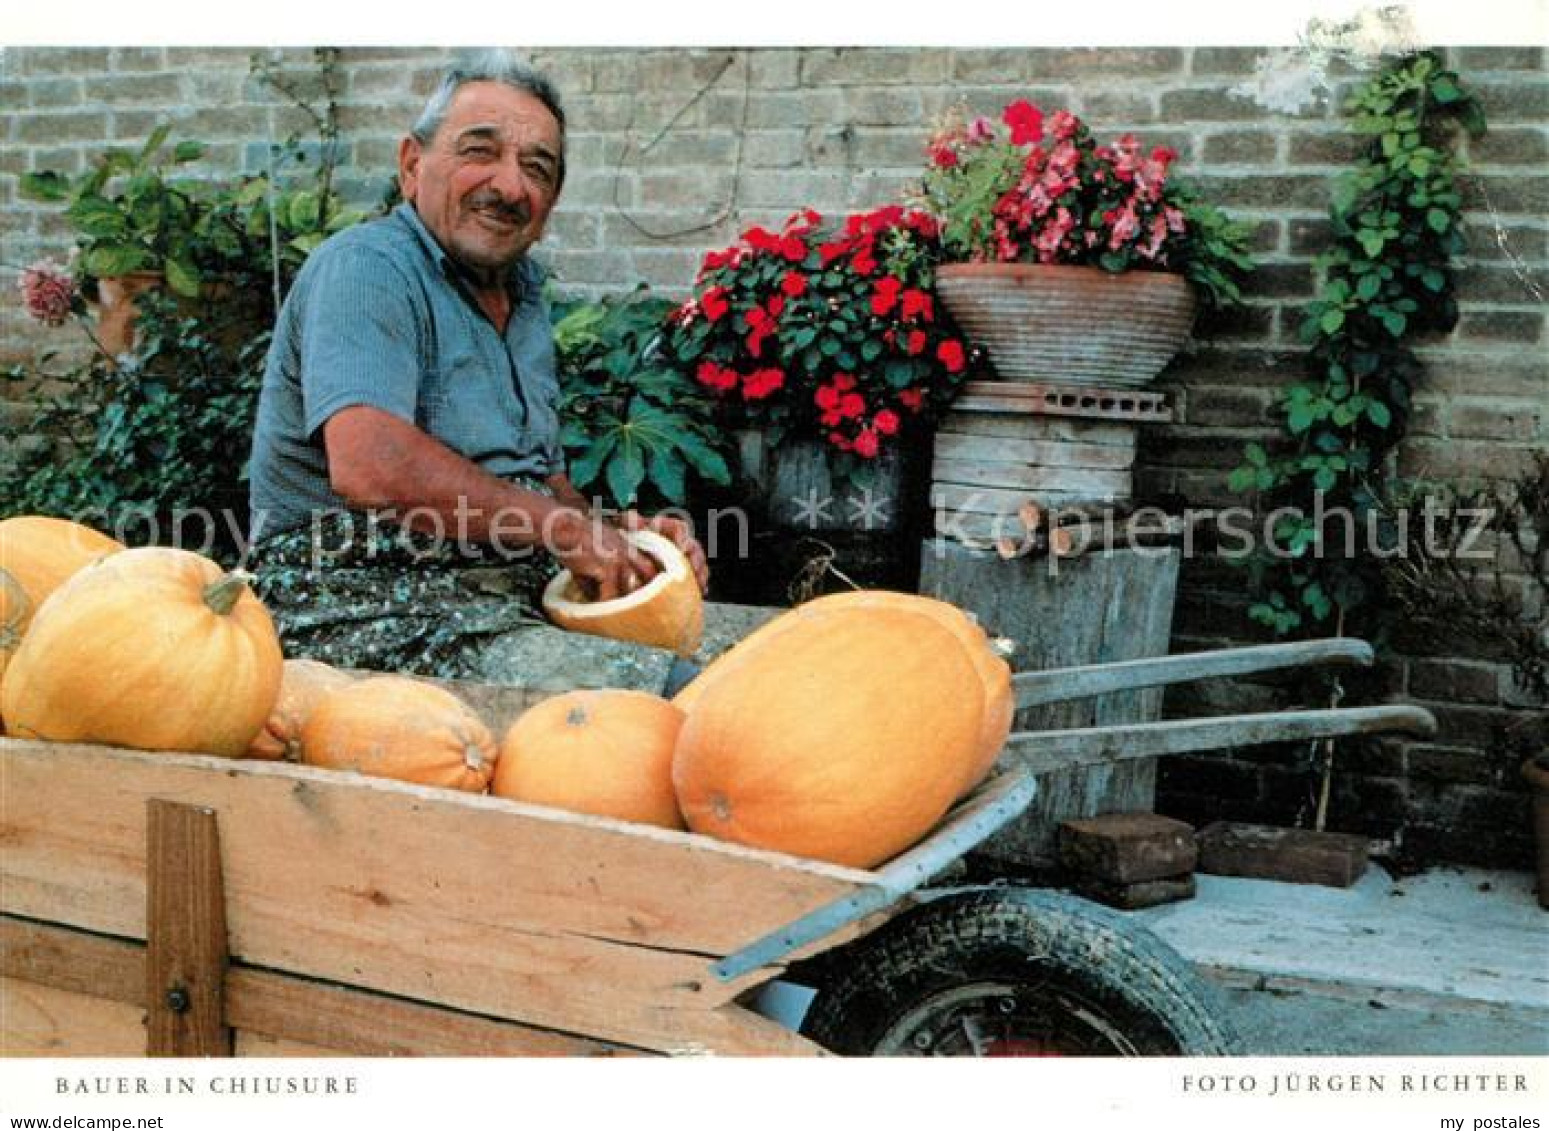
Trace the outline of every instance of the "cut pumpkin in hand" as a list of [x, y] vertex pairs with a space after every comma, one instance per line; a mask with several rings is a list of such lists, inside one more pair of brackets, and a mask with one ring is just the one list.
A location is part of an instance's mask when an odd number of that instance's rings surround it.
[[546, 616], [556, 625], [566, 630], [633, 642], [669, 650], [686, 657], [693, 654], [700, 645], [703, 627], [703, 604], [697, 579], [687, 557], [666, 537], [650, 530], [627, 531], [624, 536], [637, 548], [659, 562], [663, 569], [640, 589], [615, 599], [591, 601], [570, 570], [563, 570], [550, 581], [543, 594], [542, 607]]

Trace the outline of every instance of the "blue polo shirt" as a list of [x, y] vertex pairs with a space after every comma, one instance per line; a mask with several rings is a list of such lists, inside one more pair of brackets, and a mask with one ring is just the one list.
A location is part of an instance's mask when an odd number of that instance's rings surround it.
[[559, 392], [549, 312], [541, 294], [542, 270], [525, 256], [511, 270], [512, 313], [503, 335], [478, 307], [455, 266], [422, 223], [412, 205], [404, 203], [384, 218], [347, 229], [324, 242], [305, 262], [278, 317], [261, 387], [250, 468], [250, 529], [258, 539], [309, 523], [314, 513], [348, 508], [330, 488], [321, 428], [335, 412], [354, 405], [372, 406], [410, 422], [504, 480], [539, 479], [565, 469], [557, 411]]

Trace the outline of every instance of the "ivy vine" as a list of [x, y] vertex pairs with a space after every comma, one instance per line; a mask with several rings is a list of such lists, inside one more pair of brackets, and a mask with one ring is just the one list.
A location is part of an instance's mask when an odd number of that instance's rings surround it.
[[[1355, 132], [1371, 140], [1355, 168], [1338, 182], [1332, 199], [1332, 244], [1316, 261], [1322, 289], [1309, 308], [1300, 336], [1309, 344], [1306, 379], [1289, 388], [1274, 410], [1287, 439], [1274, 449], [1252, 442], [1228, 481], [1233, 492], [1257, 491], [1261, 503], [1276, 508], [1272, 545], [1248, 557], [1255, 598], [1249, 616], [1281, 636], [1309, 631], [1333, 618], [1342, 630], [1349, 615], [1372, 604], [1380, 590], [1378, 562], [1361, 554], [1368, 523], [1380, 518], [1384, 459], [1405, 435], [1421, 365], [1411, 343], [1422, 334], [1449, 331], [1458, 320], [1452, 261], [1464, 248], [1458, 175], [1460, 163], [1450, 147], [1459, 126], [1475, 137], [1485, 131], [1484, 117], [1476, 101], [1436, 53], [1422, 52], [1395, 60], [1354, 94], [1348, 105]], [[1325, 539], [1321, 515], [1352, 514], [1357, 537], [1346, 544], [1344, 522], [1336, 524], [1336, 537]]]

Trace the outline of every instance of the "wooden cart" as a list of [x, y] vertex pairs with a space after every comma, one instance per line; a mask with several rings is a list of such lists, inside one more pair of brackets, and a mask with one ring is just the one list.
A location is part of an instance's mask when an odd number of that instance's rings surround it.
[[[1226, 1051], [1230, 1043], [1184, 961], [1121, 917], [1069, 897], [1002, 884], [929, 888], [926, 883], [1028, 805], [1035, 782], [1025, 770], [997, 776], [914, 848], [875, 872], [839, 867], [680, 833], [477, 796], [292, 765], [0, 738], [0, 1051], [7, 1055], [381, 1055], [808, 1054], [824, 1052]], [[1036, 769], [1260, 742], [1434, 727], [1425, 711], [1398, 706], [1294, 712], [1011, 736], [1021, 764]], [[1022, 704], [1312, 663], [1370, 663], [1370, 648], [1355, 640], [1231, 650], [1017, 676]], [[783, 977], [818, 990], [802, 1035], [750, 1008], [760, 989]], [[460, 685], [457, 690], [499, 727], [541, 695], [519, 688]]]

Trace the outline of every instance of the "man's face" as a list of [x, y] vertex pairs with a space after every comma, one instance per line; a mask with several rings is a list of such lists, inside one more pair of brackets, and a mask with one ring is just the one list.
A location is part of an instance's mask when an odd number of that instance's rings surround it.
[[439, 130], [427, 145], [409, 136], [401, 143], [399, 158], [400, 183], [404, 197], [413, 203], [422, 221], [447, 253], [478, 276], [495, 277], [517, 260], [541, 235], [559, 192], [562, 137], [558, 121], [536, 97], [501, 83], [480, 80], [458, 88]]

